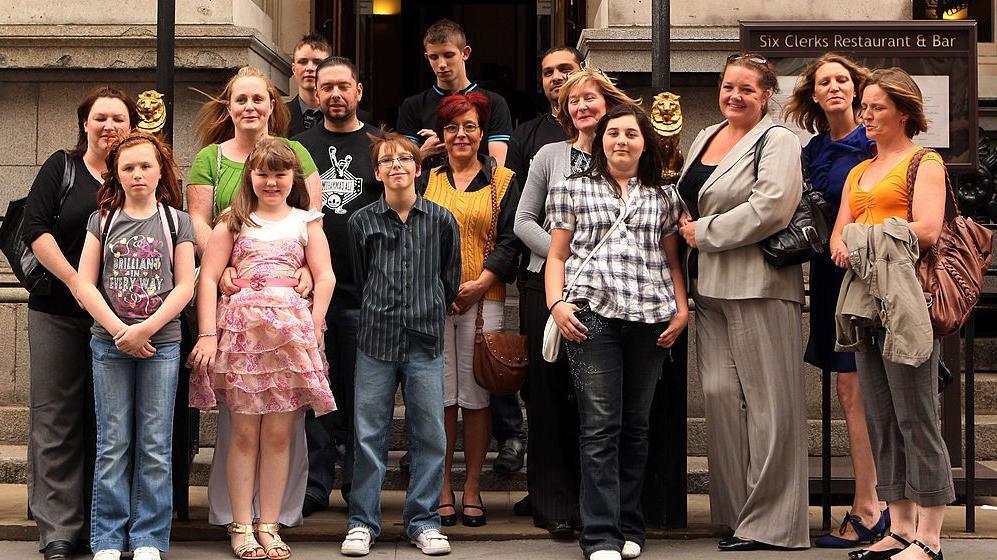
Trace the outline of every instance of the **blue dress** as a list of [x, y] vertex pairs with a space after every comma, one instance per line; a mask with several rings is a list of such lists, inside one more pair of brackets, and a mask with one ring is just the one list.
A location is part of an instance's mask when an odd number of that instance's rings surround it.
[[[831, 261], [828, 250], [811, 260], [810, 275], [810, 336], [805, 355], [805, 361], [819, 368], [839, 372], [856, 372], [854, 354], [834, 351], [835, 336], [834, 317], [836, 302], [845, 271]], [[860, 125], [842, 140], [831, 141], [828, 131], [813, 137], [803, 150], [803, 159], [813, 187], [824, 194], [827, 200], [833, 204], [836, 212], [839, 207], [844, 183], [850, 170], [859, 163], [872, 157], [873, 142], [866, 137], [864, 126]]]

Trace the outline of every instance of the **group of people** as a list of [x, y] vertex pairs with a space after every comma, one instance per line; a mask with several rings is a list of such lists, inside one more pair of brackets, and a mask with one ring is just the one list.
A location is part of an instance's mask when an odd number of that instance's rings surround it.
[[[425, 555], [447, 554], [452, 547], [440, 527], [487, 524], [479, 479], [493, 432], [501, 448], [495, 467], [517, 471], [528, 451], [528, 495], [515, 509], [558, 538], [578, 538], [586, 559], [637, 558], [646, 542], [641, 502], [653, 390], [662, 375], [686, 375], [672, 366], [669, 350], [686, 328], [695, 301], [698, 366], [705, 394], [712, 520], [732, 531], [719, 550], [808, 548], [806, 424], [801, 323], [804, 287], [802, 266], [773, 267], [757, 244], [786, 227], [800, 201], [804, 174], [839, 209], [829, 249], [811, 262], [811, 333], [805, 360], [836, 372], [856, 476], [855, 500], [839, 531], [816, 540], [817, 546], [867, 547], [849, 554], [862, 560], [941, 558], [939, 538], [944, 505], [954, 500], [948, 457], [937, 426], [937, 341], [916, 364], [888, 324], [870, 327], [859, 345], [836, 309], [853, 241], [866, 233], [897, 236], [896, 217], [914, 252], [934, 244], [942, 226], [946, 169], [936, 153], [921, 157], [911, 200], [906, 183], [915, 134], [927, 128], [918, 86], [901, 69], [868, 70], [836, 54], [809, 65], [793, 93], [786, 117], [817, 135], [805, 146], [767, 113], [778, 84], [771, 63], [755, 53], [735, 53], [724, 64], [718, 97], [723, 120], [696, 136], [676, 185], [663, 178], [664, 155], [648, 116], [635, 100], [569, 46], [550, 49], [539, 63], [550, 111], [513, 129], [506, 101], [469, 80], [464, 68], [471, 50], [460, 26], [444, 19], [427, 29], [422, 45], [437, 82], [401, 104], [396, 133], [374, 127], [358, 108], [364, 91], [355, 66], [317, 36], [307, 36], [295, 47], [292, 67], [300, 94], [286, 104], [264, 72], [244, 66], [204, 105], [195, 125], [200, 146], [183, 190], [169, 146], [137, 130], [136, 104], [120, 89], [98, 88], [79, 105], [77, 146], [49, 157], [29, 193], [25, 240], [55, 280], [51, 292], [30, 295], [31, 405], [29, 502], [46, 559], [60, 560], [89, 545], [95, 560], [115, 560], [126, 550], [140, 560], [155, 560], [168, 549], [172, 514], [171, 445], [175, 391], [189, 367], [190, 406], [220, 410], [209, 488], [209, 523], [226, 526], [237, 558], [287, 559], [292, 551], [278, 531], [329, 505], [338, 463], [349, 519], [342, 555], [365, 556], [381, 532], [380, 500], [396, 391], [404, 395], [409, 483], [403, 514], [405, 533]], [[519, 282], [521, 328], [528, 342], [529, 373], [522, 394], [531, 428], [524, 436], [518, 397], [490, 395], [473, 376], [474, 332], [503, 329], [507, 283]], [[466, 469], [459, 508], [451, 475], [460, 415]], [[564, 340], [561, 359], [545, 361], [545, 327], [550, 317]]]

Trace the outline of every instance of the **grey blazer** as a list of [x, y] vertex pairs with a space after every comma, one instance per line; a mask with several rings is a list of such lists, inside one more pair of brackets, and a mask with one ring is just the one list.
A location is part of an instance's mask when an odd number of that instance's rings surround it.
[[[704, 296], [722, 299], [772, 298], [804, 303], [802, 267], [798, 265], [779, 269], [766, 263], [757, 243], [786, 227], [798, 206], [802, 196], [801, 143], [795, 134], [784, 128], [775, 128], [768, 133], [759, 164], [758, 177], [754, 174], [754, 155], [756, 143], [764, 131], [775, 124], [767, 115], [729, 151], [703, 185], [697, 197], [701, 218], [696, 222], [696, 241], [699, 249], [697, 291]], [[690, 147], [681, 179], [712, 138], [727, 123], [719, 123], [701, 131]]]

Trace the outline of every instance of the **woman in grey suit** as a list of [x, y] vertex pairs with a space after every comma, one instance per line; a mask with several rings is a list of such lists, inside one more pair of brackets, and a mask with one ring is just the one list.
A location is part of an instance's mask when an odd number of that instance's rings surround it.
[[[757, 244], [786, 227], [800, 201], [802, 188], [800, 140], [785, 127], [775, 127], [768, 113], [768, 101], [779, 88], [772, 66], [760, 55], [741, 53], [727, 58], [720, 87], [719, 106], [726, 120], [701, 131], [691, 146], [678, 188], [690, 212], [679, 232], [698, 255], [690, 267], [693, 296], [696, 303], [698, 364], [704, 390], [711, 484], [710, 496], [712, 521], [732, 528], [734, 535], [719, 542], [720, 551], [808, 547], [806, 422], [802, 368], [801, 306], [804, 296], [801, 266], [776, 268], [766, 262]], [[761, 150], [758, 166], [754, 165], [756, 150]]]

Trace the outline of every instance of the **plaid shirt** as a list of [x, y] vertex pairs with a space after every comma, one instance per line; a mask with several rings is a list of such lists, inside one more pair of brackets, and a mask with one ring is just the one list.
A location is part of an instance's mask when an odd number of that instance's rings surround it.
[[682, 206], [672, 185], [664, 187], [664, 197], [655, 189], [639, 187], [635, 178], [629, 182], [626, 205], [604, 180], [585, 177], [573, 177], [555, 184], [547, 198], [546, 213], [553, 229], [572, 230], [571, 254], [565, 265], [565, 285], [569, 282], [583, 261], [611, 227], [623, 209], [627, 217], [586, 266], [566, 300], [586, 300], [593, 311], [604, 317], [644, 323], [658, 323], [668, 321], [677, 311], [669, 265], [660, 241], [666, 236], [675, 234]]

